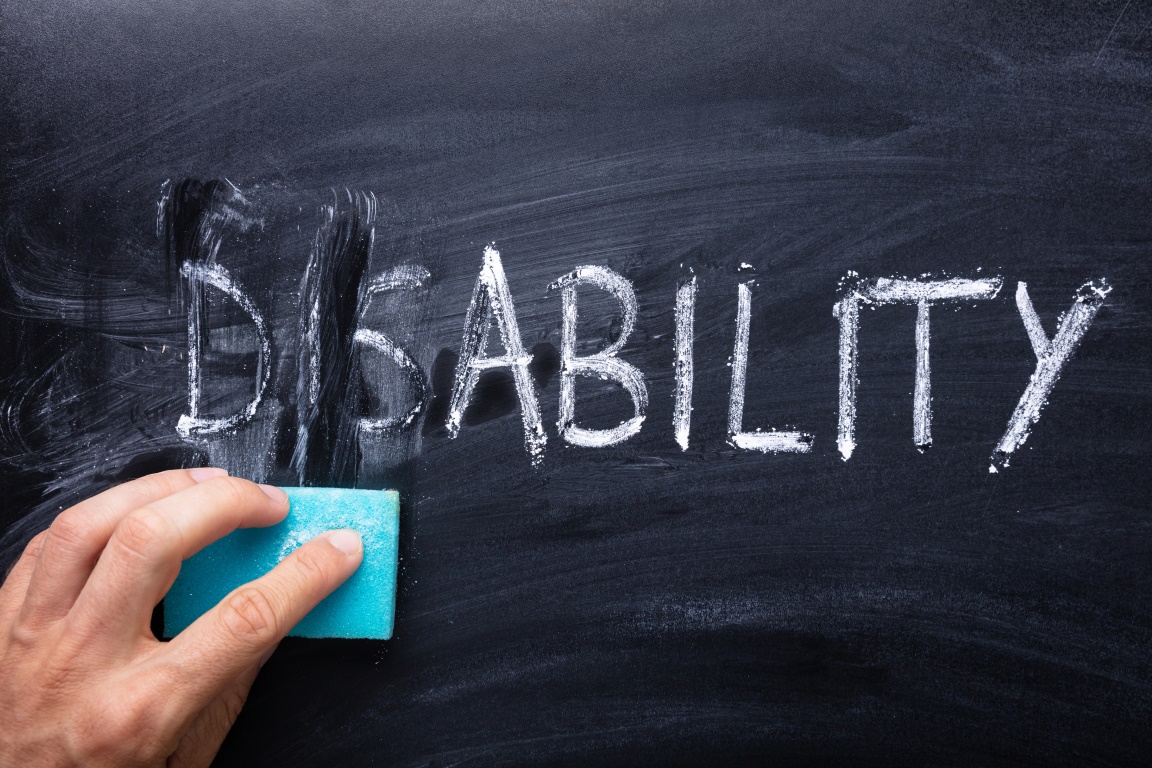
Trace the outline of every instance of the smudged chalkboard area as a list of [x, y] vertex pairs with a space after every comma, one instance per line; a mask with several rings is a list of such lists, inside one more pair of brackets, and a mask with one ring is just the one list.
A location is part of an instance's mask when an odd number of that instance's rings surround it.
[[305, 341], [301, 350], [297, 403], [296, 444], [291, 461], [301, 483], [345, 487], [354, 484], [359, 457], [357, 424], [361, 413], [359, 353], [355, 339], [364, 280], [372, 243], [376, 201], [370, 194], [346, 192], [342, 199], [338, 194], [333, 205], [325, 211], [326, 219], [317, 233], [315, 245], [306, 267], [301, 296], [301, 338]]
[[[579, 2], [567, 5], [436, 1], [289, 6], [252, 2], [100, 6], [45, 0], [0, 7], [0, 466], [4, 563], [60, 509], [115, 482], [164, 467], [215, 464], [264, 481], [401, 488], [403, 544], [396, 635], [389, 643], [286, 641], [264, 671], [217, 762], [230, 765], [1138, 765], [1152, 748], [1150, 456], [1152, 452], [1152, 154], [1152, 10], [1140, 3]], [[583, 264], [614, 270], [636, 291], [637, 319], [618, 357], [643, 373], [649, 396], [642, 430], [622, 444], [592, 449], [566, 444], [559, 432], [563, 298], [547, 286]], [[931, 308], [931, 449], [913, 440], [918, 306], [899, 304], [860, 307], [854, 450], [846, 462], [837, 446], [841, 330], [832, 310], [847, 276], [1004, 280], [996, 297]], [[547, 440], [533, 468], [510, 369], [483, 373], [454, 439], [446, 428], [469, 307], [488, 246], [499, 250]], [[1049, 339], [1087, 281], [1106, 278], [1110, 288], [1026, 442], [995, 475], [987, 467], [1038, 362], [1015, 298], [1021, 281]], [[731, 366], [744, 292], [749, 312], [742, 427], [813, 435], [808, 454], [764, 454], [729, 442]], [[687, 450], [677, 440], [677, 293], [695, 279], [693, 383]], [[581, 285], [574, 348], [582, 356], [608, 349], [622, 331], [620, 302]], [[606, 430], [633, 416], [632, 399], [616, 382], [583, 377], [574, 382], [576, 424]], [[200, 419], [223, 419], [260, 400], [243, 424], [202, 436], [177, 431], [190, 408], [189, 311], [200, 315]], [[322, 370], [311, 398], [311, 352], [320, 347]], [[494, 329], [487, 353], [503, 354]]]

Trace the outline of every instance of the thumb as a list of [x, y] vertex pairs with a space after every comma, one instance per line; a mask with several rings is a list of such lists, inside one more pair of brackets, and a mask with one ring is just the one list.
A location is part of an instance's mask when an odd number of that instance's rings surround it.
[[178, 743], [176, 751], [168, 758], [167, 768], [208, 768], [215, 757], [224, 739], [236, 720], [247, 699], [250, 690], [262, 665], [262, 663], [252, 665], [227, 685], [223, 691], [201, 712], [196, 716]]

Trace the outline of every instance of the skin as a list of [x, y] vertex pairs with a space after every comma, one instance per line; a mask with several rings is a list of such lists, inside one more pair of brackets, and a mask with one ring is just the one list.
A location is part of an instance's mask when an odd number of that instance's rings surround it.
[[0, 766], [208, 766], [235, 720], [260, 669], [279, 641], [304, 615], [354, 573], [364, 554], [358, 534], [347, 530], [327, 532], [300, 547], [266, 575], [237, 589], [170, 642], [158, 641], [149, 628], [153, 610], [173, 583], [183, 560], [237, 528], [270, 526], [283, 520], [290, 504], [282, 490], [227, 476], [223, 470], [208, 468], [157, 473], [113, 488], [62, 512], [47, 530], [33, 538], [0, 589]]

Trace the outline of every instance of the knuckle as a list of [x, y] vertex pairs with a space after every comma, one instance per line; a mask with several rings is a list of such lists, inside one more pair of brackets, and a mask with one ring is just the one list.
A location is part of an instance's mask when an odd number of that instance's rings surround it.
[[63, 512], [54, 519], [49, 528], [49, 533], [55, 544], [61, 545], [67, 549], [81, 549], [87, 547], [94, 533], [95, 527], [90, 515], [85, 512], [85, 507], [78, 505]]
[[170, 496], [186, 486], [181, 481], [184, 472], [180, 470], [175, 470], [146, 475], [124, 484], [119, 488], [119, 493], [123, 495], [126, 504], [131, 507], [145, 506], [155, 501]]
[[161, 498], [168, 495], [173, 491], [172, 484], [165, 479], [162, 474], [154, 474], [141, 477], [133, 481], [128, 485], [128, 489], [142, 504], [153, 498]]
[[254, 484], [246, 480], [229, 476], [211, 479], [205, 484], [215, 496], [217, 501], [222, 505], [229, 507], [235, 507], [249, 504], [254, 499], [253, 490], [256, 490]]
[[118, 764], [146, 764], [156, 757], [155, 753], [157, 739], [152, 737], [152, 722], [153, 702], [133, 693], [121, 693], [114, 702], [103, 701], [101, 707], [89, 709], [74, 740], [82, 743], [77, 752], [97, 759], [110, 760]]
[[166, 542], [171, 538], [173, 525], [164, 516], [148, 507], [144, 507], [125, 518], [116, 529], [115, 538], [119, 547], [130, 554], [143, 558], [151, 558], [166, 548]]
[[296, 571], [309, 582], [326, 582], [330, 580], [332, 571], [332, 558], [321, 552], [319, 547], [305, 546], [296, 551], [294, 555]]
[[235, 688], [227, 692], [222, 698], [222, 713], [225, 729], [235, 722], [246, 702], [248, 694], [248, 687], [237, 689]]
[[22, 557], [31, 560], [36, 560], [39, 556], [43, 548], [48, 532], [45, 530], [37, 534], [28, 542], [23, 551]]
[[256, 587], [245, 587], [234, 593], [226, 599], [222, 609], [221, 619], [225, 630], [232, 639], [245, 643], [257, 644], [277, 632], [277, 615], [272, 601], [264, 589]]
[[39, 634], [36, 629], [27, 621], [23, 615], [19, 615], [13, 623], [9, 630], [9, 641], [12, 647], [24, 652], [30, 651], [38, 646]]
[[25, 546], [19, 558], [6, 573], [0, 573], [0, 587], [6, 586], [12, 575], [22, 571], [28, 573], [38, 560], [43, 549], [47, 531], [42, 531], [31, 539]]

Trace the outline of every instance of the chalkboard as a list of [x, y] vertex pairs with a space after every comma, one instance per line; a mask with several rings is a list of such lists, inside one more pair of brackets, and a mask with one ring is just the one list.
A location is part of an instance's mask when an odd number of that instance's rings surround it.
[[703, 2], [395, 0], [96, 3], [4, 3], [0, 18], [0, 435], [5, 563], [62, 508], [111, 484], [163, 468], [212, 464], [263, 482], [400, 489], [402, 545], [395, 638], [387, 642], [287, 640], [264, 671], [217, 761], [221, 765], [1066, 765], [1142, 763], [1152, 748], [1152, 581], [1149, 463], [1152, 446], [1152, 7], [1140, 2]]

